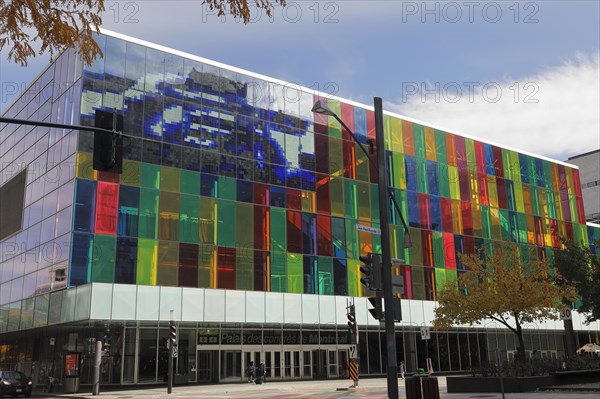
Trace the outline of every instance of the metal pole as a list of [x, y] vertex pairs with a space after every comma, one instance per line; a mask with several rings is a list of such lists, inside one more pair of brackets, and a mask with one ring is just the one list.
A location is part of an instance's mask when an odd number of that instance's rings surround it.
[[168, 378], [167, 393], [170, 394], [172, 393], [173, 379], [173, 343], [172, 340], [169, 344], [168, 365]]
[[102, 344], [102, 340], [97, 339], [95, 344], [96, 348], [95, 347], [94, 369], [93, 382], [93, 386], [92, 395], [98, 395], [100, 386], [100, 374], [101, 360]]
[[393, 300], [391, 270], [391, 257], [389, 223], [389, 203], [387, 186], [388, 182], [384, 140], [383, 115], [382, 99], [375, 96], [374, 101], [375, 123], [377, 150], [377, 155], [379, 178], [379, 204], [381, 236], [383, 292], [386, 310], [385, 322], [387, 354], [387, 377], [388, 397], [391, 399], [398, 399], [398, 390], [397, 365], [395, 335], [394, 318], [392, 302]]

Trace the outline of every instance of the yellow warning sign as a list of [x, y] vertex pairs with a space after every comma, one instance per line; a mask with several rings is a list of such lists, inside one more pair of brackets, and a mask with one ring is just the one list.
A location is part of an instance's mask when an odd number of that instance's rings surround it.
[[350, 379], [354, 381], [358, 381], [359, 380], [358, 373], [358, 363], [354, 362], [351, 362], [349, 365], [349, 375]]

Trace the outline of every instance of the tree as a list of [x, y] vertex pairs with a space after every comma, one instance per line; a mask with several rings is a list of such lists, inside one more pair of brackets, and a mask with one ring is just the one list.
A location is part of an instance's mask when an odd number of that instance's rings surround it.
[[[597, 255], [593, 253], [590, 247], [586, 246], [580, 246], [571, 241], [562, 240], [564, 248], [555, 252], [553, 265], [559, 272], [556, 279], [559, 286], [566, 287], [574, 287], [579, 296], [578, 310], [583, 313], [586, 313], [586, 321], [588, 324], [596, 320], [600, 320], [600, 260]], [[600, 246], [600, 240], [598, 240], [596, 245]]]
[[459, 258], [468, 271], [458, 277], [458, 281], [448, 283], [438, 294], [439, 305], [435, 311], [434, 329], [445, 330], [456, 324], [473, 324], [486, 319], [494, 320], [505, 326], [516, 335], [519, 343], [518, 359], [525, 359], [525, 345], [523, 337], [523, 324], [548, 319], [557, 319], [558, 315], [557, 308], [562, 308], [561, 298], [575, 298], [576, 292], [570, 287], [560, 287], [553, 284], [554, 278], [551, 274], [547, 263], [536, 259], [528, 260], [524, 258], [515, 244], [509, 244], [496, 247], [490, 252], [479, 251], [477, 254], [463, 255]]
[[[35, 57], [36, 53], [32, 44], [39, 40], [40, 48], [38, 54], [48, 52], [51, 56], [67, 48], [76, 48], [85, 63], [90, 64], [98, 55], [102, 56], [101, 49], [94, 40], [92, 34], [99, 29], [102, 22], [101, 14], [105, 9], [103, 0], [0, 0], [0, 51], [9, 48], [8, 59], [26, 67], [29, 57]], [[218, 16], [227, 13], [240, 18], [247, 24], [250, 20], [251, 16], [248, 2], [253, 0], [203, 0], [205, 4], [212, 10], [217, 10]], [[274, 3], [285, 7], [285, 0], [254, 0], [254, 4], [258, 9], [265, 10], [270, 17]]]

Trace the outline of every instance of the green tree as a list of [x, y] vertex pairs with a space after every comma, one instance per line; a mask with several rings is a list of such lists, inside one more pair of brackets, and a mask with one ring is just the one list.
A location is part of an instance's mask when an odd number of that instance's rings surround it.
[[439, 305], [435, 311], [434, 329], [445, 330], [456, 324], [472, 325], [483, 320], [494, 320], [505, 326], [516, 335], [519, 343], [518, 358], [525, 359], [525, 343], [523, 337], [523, 324], [532, 322], [558, 318], [558, 309], [563, 308], [561, 298], [575, 298], [575, 291], [570, 287], [560, 287], [555, 284], [547, 263], [543, 261], [525, 259], [514, 244], [495, 247], [490, 253], [482, 251], [475, 254], [460, 256], [462, 263], [467, 269], [455, 282], [449, 282], [438, 294]]
[[[600, 260], [598, 256], [592, 252], [591, 248], [587, 246], [579, 245], [571, 241], [562, 240], [564, 248], [555, 252], [553, 265], [559, 272], [556, 279], [558, 285], [565, 287], [574, 287], [580, 297], [577, 305], [578, 311], [585, 313], [587, 324], [600, 319]], [[595, 243], [600, 246], [600, 239]]]
[[[102, 53], [100, 48], [93, 38], [93, 32], [97, 32], [102, 23], [101, 15], [105, 8], [103, 0], [0, 0], [0, 51], [8, 48], [8, 59], [26, 67], [29, 57], [35, 57], [34, 42], [39, 46], [39, 54], [48, 53], [52, 55], [60, 52], [66, 48], [76, 48], [84, 61], [89, 64]], [[240, 18], [246, 23], [250, 22], [251, 12], [248, 3], [253, 0], [204, 0], [203, 2], [212, 10], [217, 10], [218, 15], [223, 15], [227, 13]], [[254, 0], [254, 5], [259, 9], [265, 10], [267, 15], [270, 16], [275, 3], [285, 7], [285, 0]]]

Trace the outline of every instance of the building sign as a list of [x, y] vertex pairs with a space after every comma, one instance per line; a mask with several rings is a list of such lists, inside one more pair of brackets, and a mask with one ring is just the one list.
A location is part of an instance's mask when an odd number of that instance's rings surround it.
[[381, 230], [378, 228], [376, 228], [359, 224], [357, 224], [357, 230], [360, 231], [367, 232], [372, 234], [381, 235]]

